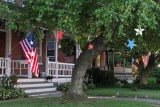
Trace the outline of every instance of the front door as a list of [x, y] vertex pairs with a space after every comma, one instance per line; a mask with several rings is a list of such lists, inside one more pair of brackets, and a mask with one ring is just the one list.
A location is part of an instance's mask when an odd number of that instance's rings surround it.
[[0, 57], [5, 57], [5, 47], [6, 37], [6, 33], [1, 31], [0, 32]]

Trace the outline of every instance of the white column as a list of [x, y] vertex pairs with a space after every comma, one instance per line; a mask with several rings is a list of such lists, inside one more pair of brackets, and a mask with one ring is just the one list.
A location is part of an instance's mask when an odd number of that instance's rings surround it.
[[49, 59], [50, 58], [46, 57], [46, 76], [49, 76], [49, 68], [48, 70], [49, 63]]
[[7, 28], [6, 35], [6, 45], [5, 49], [6, 47], [5, 53], [5, 57], [8, 57], [9, 54], [11, 54], [11, 47], [12, 43], [11, 45], [12, 39], [12, 34], [10, 30], [8, 29]]
[[9, 76], [11, 75], [11, 59], [10, 58], [6, 58], [5, 63], [7, 64], [6, 75]]
[[32, 73], [30, 69], [31, 68], [29, 64], [28, 67], [28, 78], [32, 78]]
[[57, 28], [54, 32], [55, 38], [55, 55], [56, 69], [56, 78], [58, 78], [58, 32]]
[[48, 76], [49, 74], [48, 67], [48, 63], [47, 63], [49, 60], [49, 58], [47, 56], [48, 52], [47, 54], [47, 47], [48, 43], [47, 36], [49, 35], [46, 35], [45, 39], [46, 37], [46, 45], [45, 43], [46, 47], [45, 45], [46, 48], [45, 53], [46, 51], [45, 56], [46, 64], [45, 65], [45, 75]]

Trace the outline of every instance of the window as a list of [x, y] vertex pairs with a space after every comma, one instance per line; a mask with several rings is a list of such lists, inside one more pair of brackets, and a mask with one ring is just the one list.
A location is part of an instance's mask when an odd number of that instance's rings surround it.
[[54, 46], [55, 42], [54, 40], [49, 40], [47, 43], [47, 56], [48, 56], [50, 61], [55, 61], [55, 44]]

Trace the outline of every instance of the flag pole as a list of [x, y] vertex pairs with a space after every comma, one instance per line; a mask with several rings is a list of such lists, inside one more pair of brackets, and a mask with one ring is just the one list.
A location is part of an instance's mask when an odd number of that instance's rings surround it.
[[55, 55], [56, 69], [56, 78], [58, 78], [58, 29], [56, 28], [55, 32], [54, 30], [55, 40]]
[[[11, 53], [20, 43], [20, 42], [16, 44], [8, 53], [8, 57], [9, 57], [13, 56], [11, 54], [13, 53]], [[21, 41], [26, 37], [24, 37], [19, 41]]]

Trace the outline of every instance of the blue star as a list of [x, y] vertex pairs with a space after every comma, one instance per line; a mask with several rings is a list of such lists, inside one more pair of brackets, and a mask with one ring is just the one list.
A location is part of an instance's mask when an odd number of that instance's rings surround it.
[[134, 44], [134, 41], [133, 40], [129, 40], [128, 38], [128, 42], [129, 42], [127, 46], [130, 47], [131, 51], [133, 47], [138, 45]]

